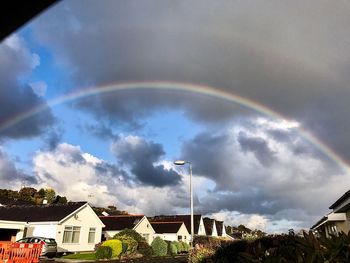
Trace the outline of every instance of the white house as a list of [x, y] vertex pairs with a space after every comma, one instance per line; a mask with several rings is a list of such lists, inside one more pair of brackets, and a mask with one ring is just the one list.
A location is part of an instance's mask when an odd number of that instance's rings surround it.
[[111, 239], [116, 234], [125, 229], [130, 229], [134, 230], [138, 233], [143, 237], [144, 237], [149, 244], [153, 241], [155, 232], [153, 228], [145, 215], [117, 215], [115, 216], [100, 216], [101, 221], [105, 224], [105, 228], [103, 230], [103, 235], [105, 239]]
[[[41, 236], [55, 239], [58, 246], [58, 252], [70, 252], [93, 251], [95, 244], [101, 242], [102, 228], [105, 226], [92, 209], [87, 202], [70, 202], [66, 204], [45, 205], [37, 206], [20, 206], [0, 207], [0, 227], [1, 231], [8, 232], [7, 239], [13, 241], [24, 237], [33, 236]], [[4, 234], [4, 239], [6, 238]]]
[[226, 237], [231, 239], [232, 238], [228, 235], [227, 235], [224, 223], [223, 221], [219, 221], [215, 220], [216, 227], [217, 233], [219, 237]]
[[155, 231], [155, 233], [154, 237], [159, 237], [167, 241], [182, 241], [188, 243], [189, 243], [190, 239], [190, 234], [184, 223], [185, 222], [151, 222], [152, 227]]
[[215, 221], [216, 220], [212, 219], [206, 217], [206, 218], [203, 219], [203, 221], [207, 237], [208, 236], [217, 237], [218, 235], [218, 234]]
[[[189, 215], [162, 215], [158, 216], [150, 217], [149, 219], [152, 223], [155, 222], [183, 222], [190, 233], [191, 229], [191, 216]], [[201, 236], [206, 235], [203, 219], [201, 215], [194, 215], [194, 235], [199, 235]]]

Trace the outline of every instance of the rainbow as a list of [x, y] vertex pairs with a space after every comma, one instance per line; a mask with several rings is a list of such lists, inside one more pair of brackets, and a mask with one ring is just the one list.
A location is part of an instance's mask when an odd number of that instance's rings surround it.
[[[200, 85], [189, 83], [154, 81], [150, 81], [148, 82], [133, 82], [117, 83], [83, 89], [58, 97], [49, 101], [45, 104], [35, 107], [30, 110], [17, 115], [1, 123], [0, 124], [0, 132], [11, 127], [20, 122], [51, 107], [78, 99], [105, 93], [117, 92], [127, 90], [156, 90], [177, 91], [200, 94], [237, 104], [276, 119], [280, 119], [288, 121], [288, 118], [264, 105], [252, 100], [219, 89], [204, 85]], [[350, 174], [350, 166], [343, 158], [309, 131], [300, 126], [297, 129], [300, 135], [335, 162], [349, 174]]]

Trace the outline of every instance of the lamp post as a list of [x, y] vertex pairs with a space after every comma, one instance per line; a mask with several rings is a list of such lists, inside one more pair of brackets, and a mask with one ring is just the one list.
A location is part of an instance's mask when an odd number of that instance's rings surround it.
[[175, 163], [173, 164], [178, 165], [182, 165], [189, 164], [190, 182], [190, 212], [191, 230], [191, 240], [190, 245], [191, 243], [191, 248], [193, 248], [194, 232], [194, 225], [193, 208], [193, 198], [192, 181], [192, 163], [188, 161], [181, 160], [177, 160], [173, 162]]

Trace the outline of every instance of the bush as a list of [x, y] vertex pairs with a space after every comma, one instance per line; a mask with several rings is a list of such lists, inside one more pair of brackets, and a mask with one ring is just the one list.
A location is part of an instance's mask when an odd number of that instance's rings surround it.
[[[206, 262], [206, 259], [208, 259], [214, 254], [214, 250], [212, 248], [206, 247], [202, 245], [196, 245], [194, 249], [190, 251], [188, 263], [199, 263]], [[223, 261], [213, 261], [216, 262], [225, 262]], [[236, 262], [234, 261], [226, 261], [229, 262]]]
[[122, 250], [122, 242], [119, 240], [115, 239], [111, 239], [111, 240], [104, 241], [101, 246], [101, 247], [104, 246], [110, 247], [112, 250], [112, 258], [118, 257], [121, 254]]
[[111, 247], [107, 246], [101, 246], [96, 250], [95, 255], [96, 259], [111, 259], [112, 255], [112, 251]]
[[131, 237], [139, 243], [140, 242], [145, 241], [145, 238], [144, 238], [138, 233], [134, 230], [130, 229], [125, 229], [121, 231], [115, 235], [114, 236], [113, 238], [115, 239], [119, 239], [120, 236], [127, 236]]
[[123, 244], [127, 245], [126, 251], [124, 251], [128, 254], [132, 254], [136, 251], [138, 246], [138, 242], [130, 236], [124, 235], [118, 237], [118, 240], [122, 241]]
[[170, 255], [176, 255], [178, 252], [176, 244], [173, 242], [175, 241], [169, 243], [168, 252]]
[[98, 242], [100, 243], [95, 244], [94, 249], [95, 253], [100, 246], [101, 246], [102, 242]]
[[178, 254], [181, 253], [182, 249], [182, 244], [181, 246], [180, 242], [176, 241], [171, 242], [176, 246], [177, 252]]
[[189, 252], [190, 250], [190, 245], [188, 243], [181, 241], [182, 246], [183, 248], [183, 252]]
[[198, 244], [199, 245], [204, 245], [202, 246], [207, 247], [215, 249], [221, 246], [221, 240], [215, 237], [205, 236], [195, 236], [194, 239], [194, 246]]
[[163, 256], [167, 255], [167, 243], [159, 237], [156, 237], [153, 241], [151, 245], [153, 254], [156, 256]]
[[145, 241], [140, 241], [138, 245], [138, 249], [137, 249], [139, 253], [146, 257], [148, 257], [152, 255], [152, 249], [150, 245]]

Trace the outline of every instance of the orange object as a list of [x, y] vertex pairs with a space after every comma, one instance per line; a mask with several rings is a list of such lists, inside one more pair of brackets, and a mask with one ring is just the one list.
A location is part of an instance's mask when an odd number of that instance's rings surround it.
[[42, 248], [42, 244], [23, 243], [1, 242], [0, 243], [0, 263], [6, 262], [7, 263], [38, 263]]

